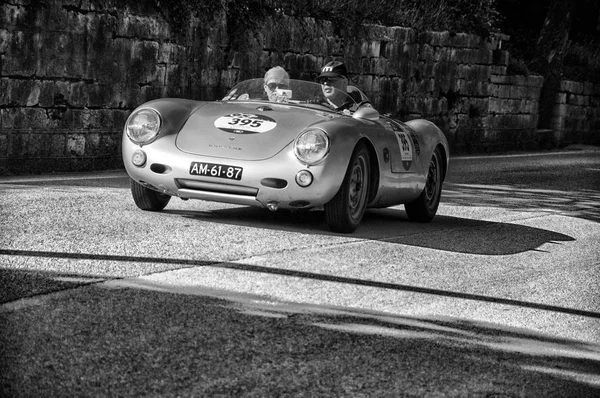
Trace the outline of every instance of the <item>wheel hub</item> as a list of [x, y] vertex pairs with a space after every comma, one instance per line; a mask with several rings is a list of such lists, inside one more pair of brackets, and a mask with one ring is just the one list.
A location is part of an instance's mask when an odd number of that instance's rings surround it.
[[434, 199], [436, 194], [437, 188], [437, 166], [433, 159], [430, 163], [429, 168], [426, 185], [426, 190], [427, 200], [430, 201]]

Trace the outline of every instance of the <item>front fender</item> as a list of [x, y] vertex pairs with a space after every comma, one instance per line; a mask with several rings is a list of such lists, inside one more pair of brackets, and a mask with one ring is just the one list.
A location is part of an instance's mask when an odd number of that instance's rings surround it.
[[[193, 112], [202, 107], [206, 103], [204, 102], [174, 98], [165, 98], [147, 102], [137, 107], [132, 113], [132, 114], [141, 109], [148, 108], [155, 110], [160, 114], [162, 122], [162, 127], [158, 137], [163, 137], [168, 135], [177, 134]], [[129, 117], [124, 127], [125, 129], [129, 120]]]

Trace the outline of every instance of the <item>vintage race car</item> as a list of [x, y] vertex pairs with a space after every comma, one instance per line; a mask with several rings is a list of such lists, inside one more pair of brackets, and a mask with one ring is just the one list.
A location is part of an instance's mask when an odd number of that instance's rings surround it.
[[421, 118], [404, 123], [382, 115], [369, 105], [361, 106], [345, 92], [335, 92], [335, 96], [325, 96], [321, 84], [291, 79], [288, 87], [278, 88], [276, 101], [268, 101], [263, 79], [250, 79], [237, 84], [222, 100], [205, 102], [179, 99], [159, 99], [148, 102], [135, 109], [126, 121], [122, 145], [123, 160], [131, 181], [131, 193], [136, 204], [141, 210], [161, 211], [173, 197], [221, 202], [262, 207], [274, 211], [279, 209], [296, 210], [323, 209], [326, 221], [333, 232], [352, 233], [359, 225], [366, 208], [380, 208], [403, 204], [410, 221], [429, 222], [437, 212], [443, 183], [449, 164], [449, 150], [445, 135], [432, 123]]

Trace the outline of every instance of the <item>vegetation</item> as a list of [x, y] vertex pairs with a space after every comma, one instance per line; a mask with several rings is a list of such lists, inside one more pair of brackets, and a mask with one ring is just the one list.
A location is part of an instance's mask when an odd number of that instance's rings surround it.
[[475, 32], [479, 34], [486, 35], [495, 30], [499, 15], [494, 6], [495, 0], [474, 1], [470, 0], [432, 0], [428, 1], [416, 0], [319, 0], [271, 0], [270, 2], [287, 14], [330, 20], [335, 23], [338, 28], [345, 28], [352, 29], [364, 23], [375, 23], [390, 26], [402, 26], [414, 28], [418, 30], [448, 30], [458, 32]]
[[[576, 80], [586, 80], [600, 83], [600, 3], [594, 0], [573, 0], [569, 1], [561, 0], [498, 0], [498, 10], [502, 16], [501, 22], [498, 26], [501, 31], [511, 36], [506, 48], [510, 51], [513, 62], [511, 66], [516, 73], [529, 73], [527, 72], [543, 73], [539, 66], [539, 60], [535, 59], [538, 54], [540, 34], [554, 3], [570, 3], [571, 13], [569, 26], [565, 27], [568, 40], [562, 61], [564, 66], [562, 72], [565, 78]], [[556, 36], [560, 27], [555, 25], [550, 33], [551, 36]], [[559, 20], [566, 20], [565, 15], [559, 15]]]

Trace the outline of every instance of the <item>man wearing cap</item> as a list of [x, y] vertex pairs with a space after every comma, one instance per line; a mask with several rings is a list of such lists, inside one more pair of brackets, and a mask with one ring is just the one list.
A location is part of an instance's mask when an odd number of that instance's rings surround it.
[[359, 107], [364, 106], [372, 107], [368, 99], [358, 88], [348, 85], [348, 75], [346, 65], [339, 61], [331, 61], [321, 68], [321, 74], [317, 77], [317, 81], [322, 85], [322, 90], [325, 97], [330, 106], [337, 110], [343, 110], [356, 111]]

